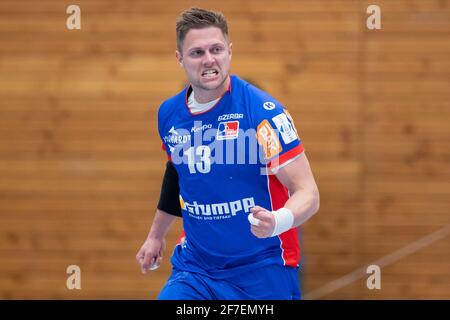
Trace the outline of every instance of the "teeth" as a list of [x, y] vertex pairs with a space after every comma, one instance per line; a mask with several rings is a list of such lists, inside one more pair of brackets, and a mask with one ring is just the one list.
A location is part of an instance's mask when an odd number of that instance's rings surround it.
[[203, 75], [215, 74], [218, 72], [215, 70], [208, 70], [204, 72], [203, 71]]

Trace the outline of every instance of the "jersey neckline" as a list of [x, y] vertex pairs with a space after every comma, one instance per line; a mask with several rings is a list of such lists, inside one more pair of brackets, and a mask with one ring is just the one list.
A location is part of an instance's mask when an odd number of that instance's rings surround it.
[[190, 83], [185, 90], [185, 101], [184, 105], [187, 110], [189, 115], [194, 117], [209, 113], [210, 112], [216, 108], [216, 106], [220, 104], [224, 97], [227, 93], [231, 93], [233, 77], [229, 74], [230, 82], [228, 88], [222, 95], [219, 99], [212, 107], [207, 110], [203, 112], [197, 113], [192, 113], [188, 105], [188, 102], [189, 94], [192, 90], [192, 87]]

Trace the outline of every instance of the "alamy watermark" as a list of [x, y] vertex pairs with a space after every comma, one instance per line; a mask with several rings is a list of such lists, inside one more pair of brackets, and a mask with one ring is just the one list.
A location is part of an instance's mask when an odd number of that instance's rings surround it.
[[69, 265], [66, 270], [66, 273], [70, 275], [69, 276], [66, 281], [66, 285], [67, 289], [72, 290], [76, 289], [79, 290], [81, 289], [81, 270], [79, 266], [77, 265]]
[[367, 8], [366, 13], [371, 15], [367, 18], [366, 23], [366, 25], [369, 30], [375, 30], [373, 29], [380, 30], [381, 28], [381, 8], [377, 5], [369, 5]]
[[71, 15], [67, 18], [66, 23], [66, 25], [67, 29], [72, 30], [77, 29], [81, 29], [81, 10], [79, 6], [77, 5], [69, 5], [66, 10], [66, 13]]
[[284, 113], [274, 117], [275, 128], [266, 120], [262, 121], [256, 130], [252, 128], [244, 130], [240, 128], [238, 120], [220, 122], [217, 128], [213, 128], [211, 124], [205, 124], [200, 121], [195, 121], [191, 129], [172, 127], [162, 139], [174, 164], [187, 164], [191, 174], [198, 173], [210, 173], [212, 165], [232, 165], [261, 164], [261, 174], [266, 175], [274, 174], [280, 162], [278, 155], [293, 142], [298, 140], [297, 134], [292, 124]]
[[369, 290], [377, 289], [381, 289], [381, 270], [379, 266], [377, 265], [369, 265], [366, 270], [366, 273], [371, 275], [367, 278], [366, 285]]

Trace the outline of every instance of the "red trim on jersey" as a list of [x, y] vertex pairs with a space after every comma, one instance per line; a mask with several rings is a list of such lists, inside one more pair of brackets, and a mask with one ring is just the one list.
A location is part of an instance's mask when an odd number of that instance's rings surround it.
[[[299, 263], [300, 259], [300, 249], [298, 239], [298, 228], [292, 228], [278, 236], [281, 242], [282, 256], [285, 266], [297, 267]], [[272, 204], [272, 210], [277, 210], [283, 207], [285, 203], [289, 197], [287, 188], [279, 181], [275, 175], [268, 175], [269, 183], [269, 190], [271, 198]]]
[[222, 95], [218, 101], [209, 109], [203, 112], [197, 113], [192, 113], [188, 105], [188, 93], [190, 92], [191, 86], [192, 85], [189, 85], [186, 91], [185, 100], [185, 105], [188, 110], [188, 111], [191, 116], [195, 116], [204, 114], [210, 111], [216, 107], [220, 102], [227, 92], [230, 92], [231, 94], [231, 78], [232, 77], [228, 76], [230, 80], [229, 85], [227, 89]]
[[270, 169], [274, 169], [282, 165], [288, 161], [289, 160], [303, 152], [304, 150], [303, 144], [301, 144], [286, 152], [280, 156], [274, 159], [269, 162], [268, 167]]
[[176, 245], [180, 244], [183, 240], [184, 237], [185, 239], [185, 232], [186, 231], [182, 230], [181, 234], [176, 244]]

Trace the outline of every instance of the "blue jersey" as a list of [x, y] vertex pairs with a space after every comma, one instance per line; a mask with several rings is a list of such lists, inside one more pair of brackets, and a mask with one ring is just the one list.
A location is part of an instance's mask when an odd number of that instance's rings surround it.
[[251, 207], [258, 205], [270, 211], [283, 207], [288, 197], [288, 191], [273, 174], [278, 168], [291, 162], [303, 152], [303, 147], [299, 139], [291, 117], [281, 104], [268, 94], [239, 78], [233, 75], [228, 89], [214, 107], [203, 113], [193, 115], [187, 106], [187, 98], [192, 89], [188, 87], [175, 96], [165, 101], [160, 107], [158, 114], [158, 128], [164, 148], [179, 174], [180, 200], [182, 209], [184, 232], [172, 255], [172, 265], [177, 269], [205, 274], [211, 277], [224, 278], [230, 275], [271, 264], [298, 267], [300, 253], [296, 227], [276, 237], [260, 239], [251, 234], [248, 218]]

